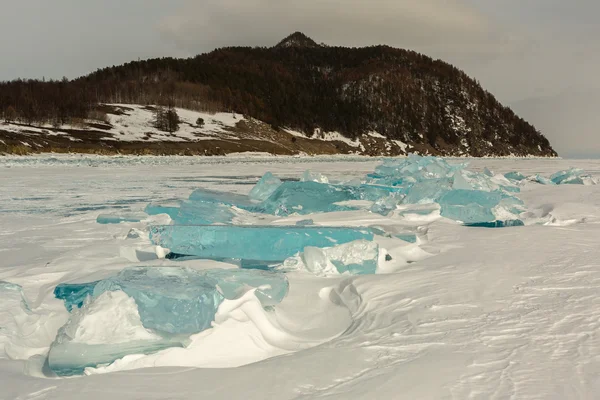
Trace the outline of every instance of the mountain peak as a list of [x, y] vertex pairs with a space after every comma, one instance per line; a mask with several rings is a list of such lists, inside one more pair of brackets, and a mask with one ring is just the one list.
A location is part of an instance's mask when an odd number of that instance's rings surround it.
[[315, 42], [315, 41], [301, 32], [295, 32], [285, 38], [277, 44], [274, 48], [287, 48], [291, 47], [306, 48], [316, 48], [321, 46]]

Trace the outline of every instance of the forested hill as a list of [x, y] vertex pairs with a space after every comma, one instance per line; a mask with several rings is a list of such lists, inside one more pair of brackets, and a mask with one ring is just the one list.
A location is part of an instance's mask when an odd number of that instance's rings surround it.
[[58, 118], [62, 121], [72, 117], [85, 118], [100, 103], [162, 104], [201, 111], [215, 112], [219, 111], [234, 112], [266, 122], [275, 131], [282, 129], [301, 131], [310, 137], [334, 130], [353, 140], [370, 132], [404, 143], [422, 152], [446, 155], [519, 155], [556, 156], [547, 139], [530, 124], [502, 105], [477, 82], [452, 65], [411, 51], [382, 46], [359, 48], [332, 47], [318, 44], [301, 33], [295, 33], [275, 46], [268, 48], [233, 47], [220, 49], [188, 59], [161, 58], [134, 62], [102, 69], [73, 81], [52, 82], [20, 81], [3, 83], [0, 87], [0, 107], [4, 113], [28, 123], [36, 120]]

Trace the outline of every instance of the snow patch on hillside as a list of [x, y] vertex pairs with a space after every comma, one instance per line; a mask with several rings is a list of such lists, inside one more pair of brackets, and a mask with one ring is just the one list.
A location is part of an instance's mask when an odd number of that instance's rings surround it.
[[[111, 104], [110, 106], [118, 107], [124, 111], [125, 115], [109, 115], [110, 122], [113, 127], [109, 132], [118, 140], [127, 141], [138, 141], [142, 140], [155, 141], [186, 141], [209, 140], [220, 134], [227, 133], [227, 128], [232, 128], [236, 126], [237, 122], [242, 121], [243, 117], [238, 117], [230, 113], [220, 113], [212, 114], [176, 108], [180, 121], [179, 130], [172, 133], [160, 131], [153, 126], [154, 114], [153, 108], [137, 105]], [[200, 117], [205, 121], [203, 127], [195, 124]]]
[[[66, 124], [56, 127], [50, 125], [34, 126], [12, 123], [4, 123], [0, 127], [3, 131], [18, 133], [68, 137], [71, 141], [81, 141], [81, 139], [72, 137], [69, 131], [92, 131], [106, 134], [105, 140], [130, 142], [137, 141], [162, 142], [188, 142], [213, 139], [225, 137], [232, 140], [239, 139], [230, 133], [230, 129], [234, 128], [238, 122], [244, 121], [244, 117], [229, 113], [219, 113], [213, 114], [179, 108], [175, 108], [180, 120], [179, 130], [172, 133], [161, 131], [154, 127], [155, 107], [129, 104], [105, 104], [123, 115], [107, 114], [109, 125], [104, 129], [93, 126], [100, 121], [88, 120], [79, 126], [77, 125]], [[205, 123], [201, 126], [197, 125], [197, 121], [201, 118]]]

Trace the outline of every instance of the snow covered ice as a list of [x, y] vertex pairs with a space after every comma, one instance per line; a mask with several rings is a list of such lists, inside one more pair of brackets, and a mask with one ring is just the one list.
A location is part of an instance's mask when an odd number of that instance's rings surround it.
[[56, 339], [50, 348], [49, 367], [60, 376], [82, 373], [85, 368], [110, 363], [129, 354], [149, 354], [165, 348], [183, 346], [186, 334], [198, 333], [211, 327], [220, 304], [226, 299], [237, 299], [251, 288], [255, 288], [254, 294], [263, 306], [273, 306], [281, 302], [288, 291], [288, 282], [283, 274], [259, 271], [220, 269], [200, 271], [179, 267], [137, 267], [125, 269], [115, 276], [88, 284], [58, 285], [54, 292], [56, 297], [65, 301], [65, 306], [72, 314], [67, 324], [60, 329]]
[[59, 376], [68, 376], [82, 373], [86, 367], [93, 367], [103, 364], [108, 364], [129, 354], [149, 354], [169, 347], [184, 346], [176, 337], [165, 338], [144, 327], [141, 321], [136, 301], [121, 291], [110, 291], [103, 293], [93, 300], [89, 299], [83, 307], [75, 310], [65, 326], [59, 330], [56, 339], [51, 345], [48, 357], [48, 364], [50, 369]]
[[322, 276], [342, 274], [357, 275], [372, 274], [376, 273], [378, 262], [380, 256], [378, 243], [364, 240], [359, 240], [329, 248], [305, 247], [303, 253], [297, 256], [285, 260], [282, 266], [282, 270], [291, 269], [296, 269], [305, 270], [316, 275]]
[[[315, 399], [566, 398], [598, 398], [599, 344], [595, 337], [600, 326], [598, 230], [600, 226], [600, 187], [593, 184], [600, 174], [600, 161], [521, 159], [445, 160], [423, 157], [390, 160], [322, 157], [310, 158], [238, 158], [42, 156], [0, 158], [0, 282], [0, 343], [0, 399], [121, 399], [134, 395], [151, 400], [178, 397]], [[299, 244], [285, 259], [264, 263], [271, 271], [247, 270], [239, 266], [261, 267], [260, 260], [233, 258], [236, 246], [222, 247], [223, 257], [164, 257], [169, 250], [150, 241], [150, 233], [157, 229], [187, 229], [186, 217], [230, 232], [247, 227], [258, 236], [272, 226], [278, 234], [295, 228], [371, 232], [345, 243]], [[200, 275], [214, 283], [206, 293], [217, 296], [206, 330], [193, 320], [196, 313], [152, 313], [149, 303], [165, 304], [179, 295], [196, 296], [200, 284], [181, 284], [159, 273], [164, 269], [182, 272], [181, 283]], [[248, 194], [268, 170], [276, 187], [294, 182], [288, 196], [272, 197], [275, 205], [261, 208], [276, 191], [254, 198]], [[129, 285], [117, 277], [140, 268], [156, 274], [165, 284]], [[300, 192], [303, 184], [345, 194], [320, 203]], [[441, 194], [419, 196], [419, 183], [444, 182]], [[100, 215], [145, 217], [113, 224], [97, 224]], [[260, 244], [254, 254], [235, 254], [244, 257], [260, 257], [276, 246]], [[73, 379], [53, 379], [52, 369], [62, 375], [78, 375]], [[306, 169], [314, 180], [302, 182]]]
[[281, 274], [260, 271], [220, 269], [200, 271], [179, 267], [136, 267], [122, 270], [116, 276], [87, 284], [59, 285], [54, 292], [56, 297], [65, 301], [66, 308], [70, 310], [83, 306], [88, 296], [95, 300], [106, 292], [122, 291], [134, 299], [138, 307], [142, 323], [146, 328], [173, 334], [196, 333], [208, 328], [213, 320], [218, 306], [225, 298], [234, 299], [244, 292], [243, 288], [252, 287], [257, 288], [256, 295], [265, 306], [278, 304], [286, 296], [288, 285], [286, 278]]

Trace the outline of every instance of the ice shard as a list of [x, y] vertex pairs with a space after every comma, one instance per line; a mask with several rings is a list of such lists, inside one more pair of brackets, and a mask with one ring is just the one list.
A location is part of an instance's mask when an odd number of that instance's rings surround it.
[[286, 259], [280, 268], [285, 269], [302, 269], [319, 276], [326, 276], [342, 274], [356, 275], [375, 274], [378, 266], [379, 250], [377, 243], [364, 240], [358, 240], [338, 246], [323, 249], [314, 247], [306, 247], [301, 255], [296, 256]]
[[387, 160], [381, 165], [376, 168], [375, 173], [370, 175], [370, 178], [377, 180], [383, 184], [390, 184], [395, 185], [421, 181], [421, 180], [434, 179], [449, 178], [457, 171], [465, 168], [467, 164], [460, 164], [450, 165], [443, 159], [435, 157], [411, 155], [402, 161], [392, 160]]
[[392, 195], [381, 198], [374, 203], [371, 208], [370, 211], [384, 216], [388, 216], [392, 211], [396, 210], [398, 205], [402, 199]]
[[328, 247], [361, 239], [373, 240], [373, 232], [368, 229], [341, 227], [289, 226], [188, 226], [167, 225], [169, 226], [154, 226], [150, 228], [150, 238], [154, 244], [167, 248], [176, 254], [192, 255], [210, 259], [226, 258], [269, 261], [281, 261], [296, 254], [308, 246], [321, 247]]
[[512, 172], [507, 173], [504, 175], [507, 179], [511, 180], [516, 181], [521, 181], [526, 179], [526, 178], [523, 174], [519, 172], [514, 171]]
[[506, 195], [501, 192], [490, 192], [471, 190], [452, 190], [443, 195], [439, 201], [441, 209], [441, 215], [447, 218], [462, 222], [466, 224], [483, 223], [493, 222], [497, 220], [496, 216], [494, 212], [497, 207], [502, 206], [510, 212], [519, 212], [518, 208], [522, 203], [519, 199]]
[[469, 181], [465, 178], [461, 171], [457, 171], [454, 175], [453, 178], [452, 189], [459, 190], [473, 190], [473, 187]]
[[435, 179], [424, 180], [413, 185], [404, 199], [404, 204], [425, 204], [438, 202], [439, 199], [447, 192], [451, 190], [452, 180], [447, 178]]
[[210, 190], [198, 189], [191, 194], [188, 200], [182, 201], [179, 207], [171, 206], [164, 206], [153, 204], [148, 205], [145, 210], [149, 215], [168, 214], [171, 218], [173, 223], [182, 225], [189, 224], [227, 224], [231, 223], [236, 214], [233, 207], [244, 209], [251, 209], [259, 203], [253, 201], [248, 196], [231, 193], [214, 191]]
[[257, 207], [251, 208], [250, 210], [276, 215], [286, 216], [295, 213], [304, 215], [312, 213], [354, 210], [354, 207], [336, 204], [351, 200], [361, 200], [360, 190], [354, 187], [333, 185], [314, 182], [294, 182], [288, 181], [279, 186], [268, 199], [263, 202]]
[[301, 180], [303, 182], [315, 182], [328, 184], [329, 183], [329, 179], [327, 177], [320, 173], [312, 173], [311, 171], [307, 170], [302, 174]]
[[197, 189], [189, 196], [189, 200], [193, 202], [199, 202], [211, 204], [222, 204], [231, 206], [235, 206], [239, 208], [246, 209], [251, 208], [258, 204], [248, 197], [249, 196], [233, 193], [216, 191], [204, 189]]
[[214, 269], [208, 271], [207, 274], [218, 282], [218, 289], [226, 299], [235, 299], [241, 296], [247, 292], [249, 288], [254, 288], [256, 296], [264, 307], [274, 306], [282, 302], [289, 290], [289, 284], [285, 275], [275, 272], [250, 269]]
[[557, 184], [550, 179], [538, 174], [526, 178], [530, 181], [536, 182], [541, 184], [544, 185], [554, 185]]
[[326, 250], [326, 255], [332, 263], [341, 274], [347, 273], [353, 275], [374, 274], [377, 270], [379, 254], [379, 248], [377, 243], [364, 240], [360, 240], [334, 247]]
[[490, 222], [496, 219], [492, 209], [498, 205], [502, 198], [500, 193], [494, 193], [479, 191], [455, 190], [445, 194], [439, 201], [441, 208], [440, 212], [442, 216], [465, 223], [473, 223]]
[[556, 184], [577, 184], [584, 185], [584, 170], [577, 168], [573, 168], [564, 171], [560, 171], [554, 174], [549, 179]]
[[258, 182], [252, 189], [249, 194], [250, 199], [259, 201], [263, 201], [270, 197], [273, 192], [283, 183], [280, 179], [274, 176], [271, 172], [267, 172]]
[[359, 194], [359, 198], [362, 200], [377, 201], [383, 198], [391, 195], [401, 200], [405, 196], [409, 189], [402, 187], [387, 186], [381, 185], [366, 184], [362, 184], [358, 186]]
[[212, 203], [201, 201], [193, 201], [187, 200], [182, 202], [178, 212], [172, 219], [174, 224], [181, 225], [189, 225], [216, 224], [231, 224], [236, 214], [231, 206], [218, 203]]

